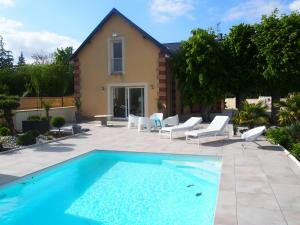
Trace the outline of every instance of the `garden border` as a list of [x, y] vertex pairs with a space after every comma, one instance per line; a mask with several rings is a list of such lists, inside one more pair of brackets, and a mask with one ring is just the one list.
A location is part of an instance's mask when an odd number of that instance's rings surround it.
[[294, 161], [294, 162], [300, 169], [300, 161], [299, 161], [293, 156], [291, 152], [290, 152], [282, 146], [278, 144], [278, 146], [280, 146], [284, 151], [287, 156], [293, 161]]
[[58, 141], [64, 140], [66, 139], [75, 137], [83, 134], [88, 132], [89, 131], [85, 131], [85, 132], [74, 134], [67, 136], [51, 140], [46, 141], [41, 143], [37, 143], [32, 145], [24, 146], [16, 148], [11, 149], [7, 151], [4, 151], [0, 152], [0, 155], [5, 154], [11, 153], [15, 151], [17, 151], [28, 148], [36, 147], [42, 145], [47, 144]]

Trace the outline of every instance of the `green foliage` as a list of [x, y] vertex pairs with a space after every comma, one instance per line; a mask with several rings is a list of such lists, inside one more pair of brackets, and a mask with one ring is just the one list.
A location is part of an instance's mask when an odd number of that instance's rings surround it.
[[50, 117], [49, 112], [52, 105], [51, 106], [51, 102], [43, 101], [42, 100], [42, 105], [44, 108], [45, 110], [46, 118], [49, 122]]
[[292, 151], [291, 151], [294, 156], [299, 160], [300, 160], [300, 143], [296, 143], [298, 144], [294, 144], [292, 148]]
[[26, 64], [25, 59], [23, 55], [23, 52], [21, 52], [19, 58], [18, 56], [18, 61], [17, 65], [20, 66], [22, 66]]
[[51, 121], [51, 125], [59, 129], [59, 131], [61, 127], [65, 124], [65, 120], [64, 117], [58, 116], [59, 117], [54, 117]]
[[286, 126], [287, 131], [291, 138], [292, 138], [293, 142], [300, 142], [300, 120], [291, 125], [287, 127]]
[[[257, 62], [256, 58], [257, 52], [257, 48], [252, 39], [255, 34], [255, 28], [253, 25], [245, 24], [241, 23], [241, 24], [231, 27], [229, 33], [221, 43], [225, 48], [227, 53], [226, 62], [228, 74], [227, 79], [226, 85], [229, 93], [235, 95], [237, 102], [237, 107], [241, 109], [240, 101], [248, 95], [252, 94], [256, 94], [259, 90], [258, 89], [263, 82], [262, 78], [258, 73], [256, 67]], [[248, 88], [245, 88], [245, 84], [246, 83]]]
[[240, 124], [240, 125], [244, 124], [248, 125], [249, 128], [253, 128], [256, 125], [265, 125], [269, 124], [269, 118], [267, 114], [266, 115], [267, 106], [262, 102], [258, 102], [257, 104], [251, 103], [246, 102], [248, 101], [244, 101], [242, 106], [242, 110], [238, 112], [238, 113], [235, 119], [235, 123]]
[[33, 116], [29, 116], [27, 119], [27, 120], [32, 121], [41, 121], [41, 116], [37, 115], [31, 115]]
[[11, 130], [9, 128], [5, 127], [1, 127], [0, 130], [0, 136], [7, 136], [11, 135]]
[[223, 49], [219, 43], [215, 39], [216, 35], [205, 30], [199, 29], [191, 31], [192, 35], [187, 41], [182, 42], [180, 50], [173, 56], [171, 64], [172, 64], [172, 72], [178, 80], [179, 88], [183, 96], [184, 103], [187, 105], [192, 104], [200, 104], [202, 109], [202, 116], [207, 119], [206, 113], [208, 113], [211, 106], [224, 97], [224, 86], [222, 83], [226, 79], [225, 76], [223, 60]]
[[14, 61], [12, 54], [12, 52], [5, 49], [4, 46], [6, 44], [4, 44], [2, 36], [0, 36], [0, 69], [9, 68], [11, 68], [13, 65], [13, 59]]
[[287, 149], [290, 149], [293, 143], [292, 139], [288, 133], [287, 129], [285, 128], [270, 128], [272, 129], [268, 129], [266, 133], [266, 136], [269, 141], [274, 144], [279, 144]]
[[297, 121], [300, 121], [300, 93], [293, 93], [295, 94], [290, 94], [286, 99], [286, 101], [282, 101], [278, 103], [278, 105], [280, 108], [278, 114], [278, 118], [280, 125], [285, 126], [291, 125]]
[[33, 134], [29, 132], [25, 132], [27, 133], [18, 136], [16, 140], [16, 143], [19, 145], [28, 146], [26, 145], [31, 145], [36, 143], [36, 139], [33, 135]]
[[31, 130], [27, 132], [26, 133], [30, 134], [35, 137], [35, 138], [39, 136], [39, 134], [40, 134], [38, 130]]
[[76, 97], [78, 98], [75, 98], [75, 106], [78, 112], [82, 111], [81, 110], [81, 107], [82, 103], [80, 98]]
[[12, 96], [0, 95], [0, 110], [10, 129], [14, 134], [15, 132], [13, 121], [12, 119], [13, 115], [12, 110], [16, 109], [18, 108], [20, 104], [19, 101], [19, 97], [15, 96]]

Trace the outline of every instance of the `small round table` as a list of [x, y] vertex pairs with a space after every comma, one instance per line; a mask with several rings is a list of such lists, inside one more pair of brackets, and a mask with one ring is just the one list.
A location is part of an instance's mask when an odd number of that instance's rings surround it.
[[95, 115], [94, 118], [98, 119], [99, 118], [101, 122], [101, 125], [95, 125], [98, 126], [107, 126], [107, 123], [108, 119], [112, 117], [112, 115]]

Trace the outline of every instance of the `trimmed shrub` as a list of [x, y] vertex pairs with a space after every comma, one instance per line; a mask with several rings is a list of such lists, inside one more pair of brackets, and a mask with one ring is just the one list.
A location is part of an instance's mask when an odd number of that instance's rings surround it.
[[59, 117], [54, 117], [51, 121], [51, 125], [59, 129], [65, 124], [65, 120], [64, 117], [57, 116]]
[[28, 133], [34, 136], [35, 138], [39, 136], [39, 134], [40, 134], [38, 130], [31, 130], [25, 133]]
[[40, 121], [41, 120], [41, 116], [37, 115], [31, 115], [33, 116], [29, 116], [27, 119], [27, 120], [32, 121]]
[[0, 130], [0, 136], [7, 136], [11, 135], [11, 130], [9, 128], [5, 127], [1, 127]]
[[25, 133], [17, 137], [16, 142], [19, 145], [28, 146], [26, 145], [31, 145], [36, 143], [36, 138], [33, 136], [34, 135], [28, 132]]
[[284, 128], [272, 128], [267, 130], [266, 136], [269, 141], [274, 144], [279, 144], [284, 147], [284, 148], [289, 149], [292, 147], [293, 141], [287, 130]]
[[300, 143], [296, 143], [298, 144], [294, 144], [292, 148], [292, 153], [300, 162]]

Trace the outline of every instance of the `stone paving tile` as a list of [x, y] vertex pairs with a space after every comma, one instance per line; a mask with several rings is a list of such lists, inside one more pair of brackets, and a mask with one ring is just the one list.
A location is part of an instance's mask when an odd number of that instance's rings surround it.
[[280, 211], [281, 210], [273, 210], [262, 208], [255, 207], [243, 206], [239, 205], [237, 208], [237, 213], [238, 225], [287, 225], [287, 224]]
[[272, 145], [261, 138], [257, 143], [249, 143], [243, 151], [240, 138], [234, 137], [224, 141], [221, 137], [215, 138], [204, 138], [200, 147], [196, 143], [187, 144], [184, 139], [172, 140], [160, 138], [156, 132], [146, 133], [138, 133], [136, 129], [127, 129], [125, 122], [112, 122], [116, 127], [95, 127], [95, 123], [86, 123], [81, 126], [92, 129], [89, 133], [60, 141], [7, 154], [0, 155], [0, 185], [28, 174], [96, 149], [132, 151], [137, 152], [151, 152], [218, 156], [222, 156], [222, 168], [217, 207], [215, 214], [215, 225], [278, 225], [286, 225], [286, 221], [291, 225], [299, 225], [300, 195], [300, 168], [286, 156], [284, 152], [277, 146]]

